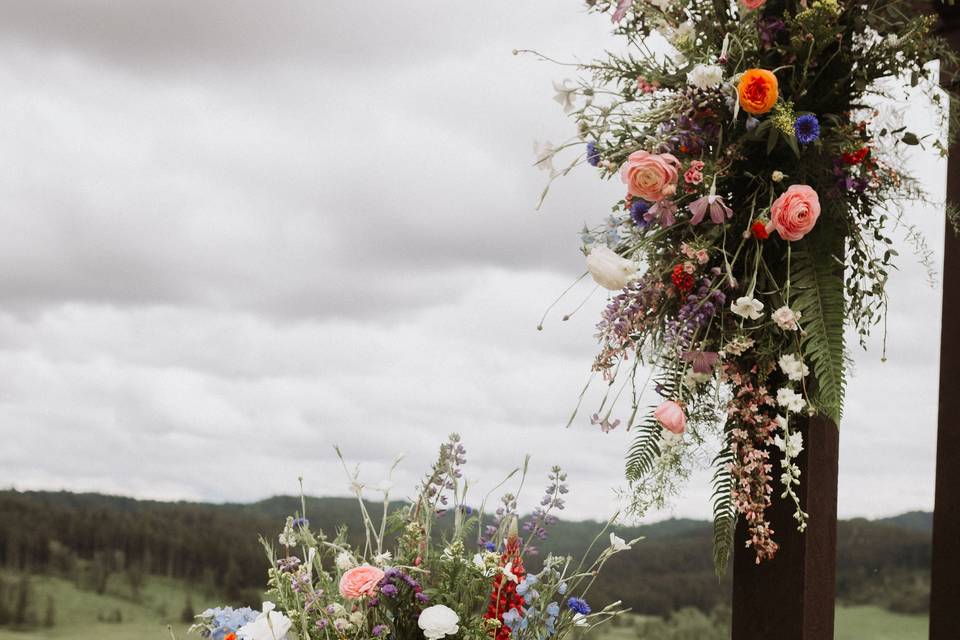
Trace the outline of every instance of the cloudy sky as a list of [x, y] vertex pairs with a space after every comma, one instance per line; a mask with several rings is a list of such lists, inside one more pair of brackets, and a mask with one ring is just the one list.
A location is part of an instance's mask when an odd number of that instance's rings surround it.
[[[446, 433], [460, 431], [470, 452], [469, 478], [489, 487], [530, 453], [536, 478], [557, 462], [570, 470], [570, 516], [603, 518], [614, 510], [628, 433], [601, 434], [584, 418], [563, 429], [594, 354], [591, 326], [604, 300], [597, 295], [567, 324], [554, 315], [538, 333], [538, 316], [582, 271], [576, 232], [584, 221], [598, 221], [623, 187], [599, 181], [586, 167], [555, 185], [542, 211], [533, 210], [545, 176], [532, 167], [532, 139], [564, 140], [572, 130], [552, 97], [551, 80], [570, 76], [570, 69], [511, 54], [514, 48], [533, 48], [565, 60], [586, 59], [613, 45], [605, 18], [586, 15], [576, 0], [294, 2], [50, 0], [42, 3], [0, 2], [0, 91], [5, 103], [0, 130], [0, 486], [109, 492], [149, 498], [245, 501], [295, 491], [300, 473], [312, 494], [345, 494], [347, 484], [331, 448], [337, 442], [370, 482], [380, 481], [395, 454], [406, 454], [395, 484], [401, 495], [411, 489]], [[842, 436], [840, 514], [876, 516], [932, 506], [940, 295], [906, 251], [894, 279], [886, 364], [878, 351], [857, 353]], [[708, 476], [700, 474], [670, 512], [654, 514], [706, 517]], [[942, 214], [918, 207], [910, 212], [941, 260]], [[939, 194], [944, 164], [915, 164]], [[588, 285], [560, 304], [560, 316], [590, 291]]]

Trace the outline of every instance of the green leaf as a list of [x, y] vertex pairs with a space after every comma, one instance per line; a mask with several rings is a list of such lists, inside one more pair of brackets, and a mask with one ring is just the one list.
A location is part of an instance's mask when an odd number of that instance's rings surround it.
[[919, 140], [917, 135], [911, 132], [906, 132], [903, 136], [901, 140], [904, 143], [908, 145], [919, 145]]
[[777, 142], [779, 130], [775, 127], [771, 127], [767, 140], [766, 150], [767, 156], [771, 153], [775, 147]]
[[732, 501], [733, 477], [728, 468], [732, 460], [732, 453], [728, 443], [718, 454], [714, 460], [715, 471], [713, 479], [713, 508], [714, 532], [713, 549], [715, 574], [721, 578], [726, 572], [733, 546], [737, 515]]
[[801, 338], [801, 348], [805, 359], [809, 361], [816, 380], [814, 401], [818, 408], [839, 424], [845, 387], [844, 332], [845, 304], [842, 274], [835, 256], [830, 252], [811, 244], [809, 239], [795, 243], [792, 256], [790, 307], [802, 314], [801, 324], [803, 331]]

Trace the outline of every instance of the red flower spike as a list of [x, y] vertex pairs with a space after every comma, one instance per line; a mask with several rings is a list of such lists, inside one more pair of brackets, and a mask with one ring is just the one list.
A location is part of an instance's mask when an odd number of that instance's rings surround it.
[[515, 519], [511, 526], [504, 552], [500, 561], [500, 568], [506, 567], [509, 563], [511, 573], [516, 577], [517, 582], [512, 581], [500, 571], [493, 579], [490, 603], [484, 618], [499, 620], [501, 624], [493, 636], [493, 640], [511, 640], [511, 630], [503, 621], [503, 615], [513, 609], [523, 612], [525, 601], [523, 597], [516, 593], [517, 584], [526, 576], [520, 553], [521, 542], [516, 529]]

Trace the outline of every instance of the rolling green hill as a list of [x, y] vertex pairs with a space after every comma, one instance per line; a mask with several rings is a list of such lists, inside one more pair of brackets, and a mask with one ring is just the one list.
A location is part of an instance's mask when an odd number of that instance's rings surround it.
[[[300, 498], [281, 496], [250, 504], [215, 504], [145, 501], [96, 494], [0, 491], [0, 567], [12, 572], [64, 577], [82, 589], [103, 595], [111, 580], [137, 580], [148, 575], [181, 581], [233, 604], [256, 604], [265, 575], [266, 563], [257, 536], [275, 537], [286, 516], [300, 509]], [[729, 578], [720, 581], [714, 576], [711, 557], [712, 529], [710, 523], [692, 520], [671, 520], [621, 530], [621, 536], [646, 538], [632, 553], [619, 555], [596, 584], [593, 597], [598, 604], [620, 598], [637, 613], [663, 615], [688, 606], [707, 612], [729, 601]], [[929, 588], [930, 532], [922, 527], [924, 514], [907, 514], [883, 521], [851, 520], [838, 524], [838, 598], [847, 604], [879, 606], [905, 614], [925, 611]], [[342, 498], [308, 498], [306, 511], [313, 527], [330, 531], [341, 525], [360, 531], [355, 499]], [[598, 522], [560, 522], [553, 526], [540, 551], [580, 555], [602, 526]]]

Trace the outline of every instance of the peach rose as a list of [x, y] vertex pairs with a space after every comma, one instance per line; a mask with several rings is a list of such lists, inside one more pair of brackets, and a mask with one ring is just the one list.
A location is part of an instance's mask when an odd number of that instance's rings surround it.
[[667, 400], [660, 405], [654, 412], [655, 419], [666, 429], [672, 433], [679, 435], [683, 433], [685, 429], [686, 417], [682, 408], [677, 402], [671, 400]]
[[380, 581], [384, 578], [384, 573], [381, 569], [367, 565], [363, 565], [351, 569], [344, 573], [339, 584], [339, 592], [346, 599], [358, 599], [365, 596], [374, 596], [378, 591]]
[[820, 214], [821, 209], [817, 193], [808, 185], [792, 185], [774, 201], [771, 207], [771, 219], [767, 226], [767, 231], [776, 230], [781, 238], [790, 241], [799, 240], [812, 230]]
[[765, 4], [766, 0], [740, 0], [740, 4], [745, 8], [749, 10], [755, 10], [761, 7]]
[[621, 168], [621, 179], [627, 185], [628, 193], [632, 196], [642, 198], [650, 202], [657, 202], [676, 193], [680, 163], [676, 157], [671, 154], [654, 154], [644, 151], [636, 151], [630, 155]]
[[761, 115], [770, 111], [776, 103], [778, 98], [778, 80], [772, 72], [764, 69], [748, 69], [741, 77], [738, 86], [739, 105], [747, 112], [753, 115]]

